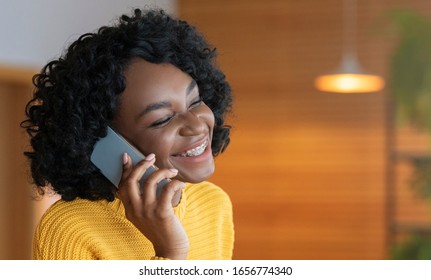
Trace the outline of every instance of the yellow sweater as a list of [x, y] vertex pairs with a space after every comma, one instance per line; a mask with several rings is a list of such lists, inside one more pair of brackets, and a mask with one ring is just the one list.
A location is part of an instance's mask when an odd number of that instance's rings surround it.
[[[79, 199], [68, 202], [60, 200], [53, 204], [43, 216], [36, 229], [33, 242], [33, 259], [118, 259], [122, 260], [139, 259], [151, 259], [155, 255], [151, 242], [126, 219], [124, 207], [119, 199], [109, 202], [105, 200], [95, 201]], [[187, 258], [200, 260], [215, 259], [232, 259], [234, 236], [232, 213], [232, 206], [228, 195], [218, 187], [208, 181], [197, 184], [188, 184], [184, 190], [179, 204], [175, 208], [175, 213], [181, 221], [189, 238], [190, 248]]]

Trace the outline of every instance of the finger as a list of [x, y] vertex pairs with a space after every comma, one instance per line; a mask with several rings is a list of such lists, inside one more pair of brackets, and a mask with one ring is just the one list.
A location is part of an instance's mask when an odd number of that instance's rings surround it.
[[136, 165], [133, 170], [130, 174], [128, 179], [133, 182], [139, 182], [147, 170], [149, 168], [154, 164], [155, 160], [155, 156], [154, 154], [150, 154], [143, 160], [136, 164]]
[[185, 187], [185, 183], [177, 180], [172, 180], [171, 182], [165, 185], [161, 193], [159, 198], [162, 208], [170, 208], [172, 205], [172, 200], [176, 192], [181, 190], [182, 191]]
[[125, 178], [127, 178], [130, 174], [132, 170], [132, 160], [131, 162], [130, 157], [127, 153], [123, 153], [122, 158], [123, 171], [122, 174], [122, 179]]
[[156, 195], [157, 191], [157, 184], [164, 179], [169, 179], [174, 177], [178, 174], [178, 170], [176, 169], [159, 169], [150, 175], [149, 175], [144, 184], [142, 192], [147, 202], [153, 201], [157, 199]]
[[123, 192], [123, 191], [125, 184], [122, 184], [122, 182], [126, 181], [127, 177], [129, 176], [132, 171], [132, 162], [129, 155], [127, 153], [123, 153], [122, 156], [122, 174], [118, 187], [118, 193]]
[[130, 169], [127, 172], [127, 176], [123, 177], [121, 183], [122, 192], [127, 193], [131, 198], [138, 199], [141, 194], [140, 186], [140, 182], [139, 182], [141, 178], [145, 173], [148, 168], [154, 164], [155, 158], [154, 154], [151, 154], [141, 161], [134, 167], [133, 166], [131, 158], [128, 154], [127, 157], [127, 162], [125, 167]]

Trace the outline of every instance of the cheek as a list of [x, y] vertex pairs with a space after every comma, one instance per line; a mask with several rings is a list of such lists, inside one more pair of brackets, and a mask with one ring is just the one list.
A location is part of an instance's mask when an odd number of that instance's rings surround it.
[[156, 156], [156, 165], [161, 168], [170, 168], [170, 165], [168, 163], [168, 159], [170, 155], [172, 147], [175, 142], [175, 134], [171, 131], [165, 131], [162, 133], [152, 133], [141, 137], [139, 148], [144, 154], [144, 155], [148, 155], [150, 153], [154, 153]]
[[[202, 111], [201, 109], [200, 115], [201, 119], [204, 119], [207, 124], [211, 129], [211, 131], [214, 127], [215, 123], [215, 119], [213, 111], [205, 104], [206, 105], [202, 106]], [[212, 134], [212, 131], [211, 132]]]

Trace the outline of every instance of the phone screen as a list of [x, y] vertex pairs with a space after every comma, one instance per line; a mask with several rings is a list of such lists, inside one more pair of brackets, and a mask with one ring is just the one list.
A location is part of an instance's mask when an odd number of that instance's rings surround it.
[[[125, 153], [129, 154], [132, 160], [133, 166], [145, 158], [143, 155], [124, 138], [108, 126], [108, 132], [106, 137], [100, 139], [95, 145], [91, 157], [92, 163], [96, 165], [105, 177], [118, 188], [119, 183], [122, 175], [122, 155]], [[157, 170], [156, 166], [150, 166], [142, 177], [140, 181], [142, 188], [142, 183], [147, 179], [150, 174]], [[168, 179], [164, 179], [158, 183], [157, 190], [157, 196], [159, 195], [162, 189], [170, 180]]]

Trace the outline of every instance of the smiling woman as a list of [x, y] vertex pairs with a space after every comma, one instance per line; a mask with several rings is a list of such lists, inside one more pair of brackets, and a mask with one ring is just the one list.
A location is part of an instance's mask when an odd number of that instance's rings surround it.
[[127, 86], [120, 99], [120, 105], [114, 121], [114, 128], [145, 155], [156, 153], [156, 165], [179, 170], [177, 179], [187, 182], [197, 183], [203, 181], [214, 173], [214, 162], [211, 147], [207, 144], [212, 142], [214, 123], [214, 116], [212, 111], [201, 99], [196, 82], [187, 74], [170, 64], [153, 64], [141, 59], [132, 62], [125, 74]]
[[[35, 92], [26, 109], [28, 119], [21, 123], [31, 137], [32, 150], [25, 153], [30, 160], [33, 180], [42, 196], [50, 188], [62, 198], [50, 207], [42, 218], [36, 230], [33, 245], [33, 258], [39, 259], [232, 259], [234, 237], [231, 202], [227, 194], [218, 186], [206, 181], [214, 173], [214, 158], [228, 146], [230, 127], [225, 125], [224, 119], [231, 106], [231, 91], [223, 73], [215, 66], [216, 53], [197, 30], [184, 21], [173, 18], [162, 11], [135, 10], [132, 16], [123, 15], [116, 25], [101, 27], [97, 33], [84, 34], [68, 48], [64, 56], [47, 64], [34, 78]], [[147, 157], [134, 166], [129, 155], [125, 153], [118, 159], [123, 168], [121, 180], [117, 190], [90, 161], [90, 156], [97, 141], [106, 135], [108, 126], [112, 127]], [[154, 163], [159, 169], [144, 180], [142, 189], [139, 183], [142, 176]], [[155, 191], [157, 183], [166, 178], [171, 180], [157, 197]]]

